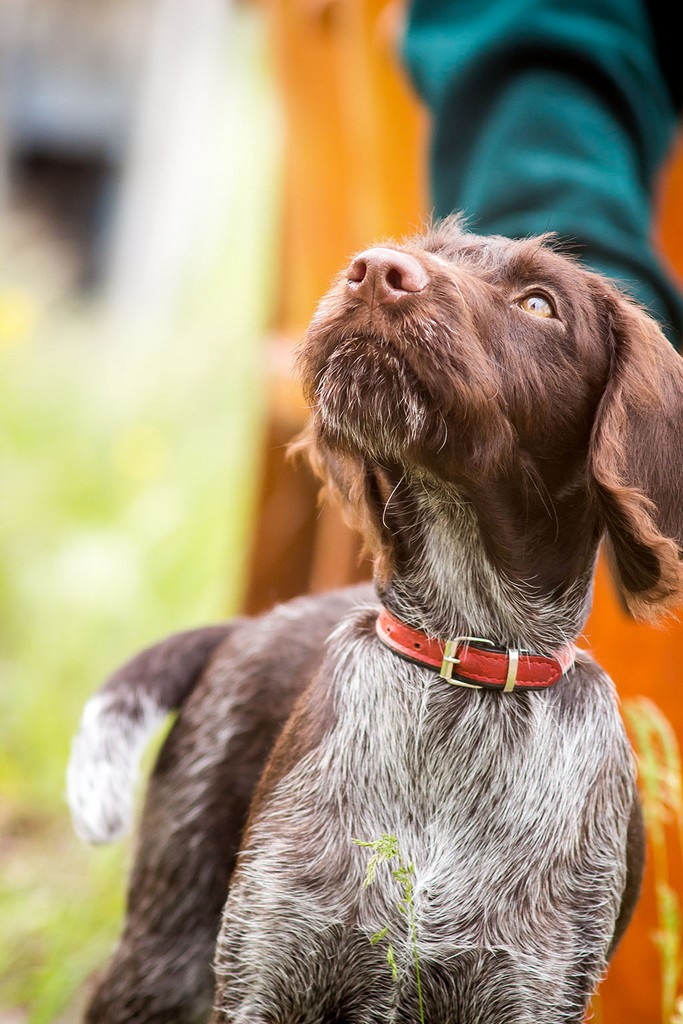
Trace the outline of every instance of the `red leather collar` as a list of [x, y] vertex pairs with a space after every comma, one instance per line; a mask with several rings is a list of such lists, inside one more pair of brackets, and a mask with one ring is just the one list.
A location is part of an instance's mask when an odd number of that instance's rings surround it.
[[410, 660], [439, 670], [441, 677], [454, 684], [472, 688], [491, 688], [504, 691], [545, 689], [558, 681], [574, 662], [576, 655], [575, 644], [567, 644], [553, 652], [551, 656], [531, 654], [519, 649], [498, 647], [488, 640], [472, 637], [460, 637], [447, 641], [431, 638], [421, 631], [407, 625], [383, 607], [376, 621], [377, 636], [386, 646]]

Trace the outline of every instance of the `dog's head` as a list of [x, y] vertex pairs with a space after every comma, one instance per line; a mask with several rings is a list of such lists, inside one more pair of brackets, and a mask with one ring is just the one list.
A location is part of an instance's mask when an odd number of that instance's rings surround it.
[[320, 303], [300, 352], [299, 367], [312, 414], [313, 461], [353, 508], [379, 559], [382, 579], [416, 560], [415, 538], [422, 524], [414, 521], [416, 489], [429, 494], [434, 505], [465, 504], [473, 510], [489, 562], [509, 581], [556, 595], [571, 588], [592, 564], [600, 536], [606, 530], [619, 586], [631, 611], [646, 617], [679, 601], [683, 579], [678, 547], [683, 537], [683, 510], [678, 488], [683, 468], [683, 376], [681, 361], [652, 319], [603, 278], [554, 250], [550, 239], [513, 240], [469, 234], [452, 218], [424, 236], [367, 250], [355, 258]]

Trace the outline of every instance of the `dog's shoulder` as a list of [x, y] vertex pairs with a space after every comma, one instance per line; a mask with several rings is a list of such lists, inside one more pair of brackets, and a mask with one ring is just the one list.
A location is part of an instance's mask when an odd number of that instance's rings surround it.
[[605, 737], [611, 735], [622, 746], [625, 742], [625, 732], [621, 717], [618, 692], [615, 682], [604, 668], [598, 663], [590, 652], [584, 649], [579, 649], [572, 667], [553, 689], [552, 700], [553, 712], [564, 727], [583, 729], [589, 724]]
[[217, 652], [218, 657], [225, 656], [228, 651], [240, 651], [254, 658], [264, 659], [264, 667], [280, 665], [290, 657], [298, 658], [310, 650], [322, 650], [326, 640], [341, 621], [357, 608], [378, 604], [372, 585], [363, 583], [355, 586], [347, 587], [312, 595], [301, 596], [276, 605], [260, 615], [239, 619], [229, 639]]
[[231, 631], [216, 649], [187, 707], [191, 716], [202, 717], [209, 713], [224, 716], [240, 708], [251, 717], [272, 718], [284, 723], [296, 700], [314, 676], [324, 657], [327, 640], [339, 624], [356, 608], [376, 600], [372, 587], [365, 584], [298, 598], [277, 605], [260, 615], [233, 620]]

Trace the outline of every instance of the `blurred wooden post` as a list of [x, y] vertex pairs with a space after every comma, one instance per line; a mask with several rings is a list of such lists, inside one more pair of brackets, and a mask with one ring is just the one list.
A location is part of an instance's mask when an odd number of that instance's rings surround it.
[[269, 367], [270, 411], [266, 430], [262, 492], [256, 525], [245, 607], [250, 612], [304, 591], [317, 591], [369, 576], [369, 564], [360, 562], [360, 546], [333, 508], [315, 509], [316, 486], [306, 469], [293, 467], [285, 461], [285, 447], [306, 423], [305, 403], [289, 377], [293, 348], [301, 337], [320, 297], [354, 252], [380, 237], [413, 232], [419, 226], [425, 207], [422, 166], [426, 150], [424, 120], [404, 83], [394, 45], [400, 33], [401, 6], [381, 0], [267, 0], [285, 124], [283, 216], [278, 305]]
[[[423, 166], [426, 152], [425, 123], [401, 76], [393, 44], [400, 31], [401, 7], [381, 0], [268, 0], [286, 127], [285, 175], [279, 305], [270, 368], [271, 409], [266, 443], [263, 496], [256, 526], [247, 610], [257, 610], [276, 599], [350, 582], [370, 572], [358, 559], [358, 545], [332, 509], [315, 510], [315, 483], [302, 471], [297, 474], [284, 463], [283, 447], [303, 425], [306, 417], [302, 399], [288, 375], [291, 348], [300, 337], [320, 296], [353, 252], [380, 237], [415, 230], [426, 212]], [[660, 630], [635, 624], [624, 615], [602, 566], [596, 584], [595, 608], [586, 631], [588, 645], [615, 680], [622, 699], [646, 693], [663, 711], [683, 738], [683, 706], [677, 688], [683, 684], [683, 625], [674, 624]], [[641, 904], [601, 991], [601, 1024], [660, 1024], [660, 966], [655, 943], [654, 877], [649, 867]], [[683, 145], [676, 152], [664, 180], [658, 229], [661, 245], [673, 264], [683, 271]]]

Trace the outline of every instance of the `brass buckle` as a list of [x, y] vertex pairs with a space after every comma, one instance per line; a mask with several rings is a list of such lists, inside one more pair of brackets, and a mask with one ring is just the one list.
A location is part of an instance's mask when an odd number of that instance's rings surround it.
[[[468, 636], [461, 636], [451, 640], [447, 641], [444, 648], [444, 654], [440, 672], [440, 676], [451, 684], [466, 688], [479, 689], [484, 688], [480, 685], [452, 678], [454, 667], [461, 662], [457, 655], [457, 651], [461, 644], [472, 642], [487, 644], [494, 647], [493, 641], [483, 638]], [[514, 687], [514, 677], [512, 685]]]

